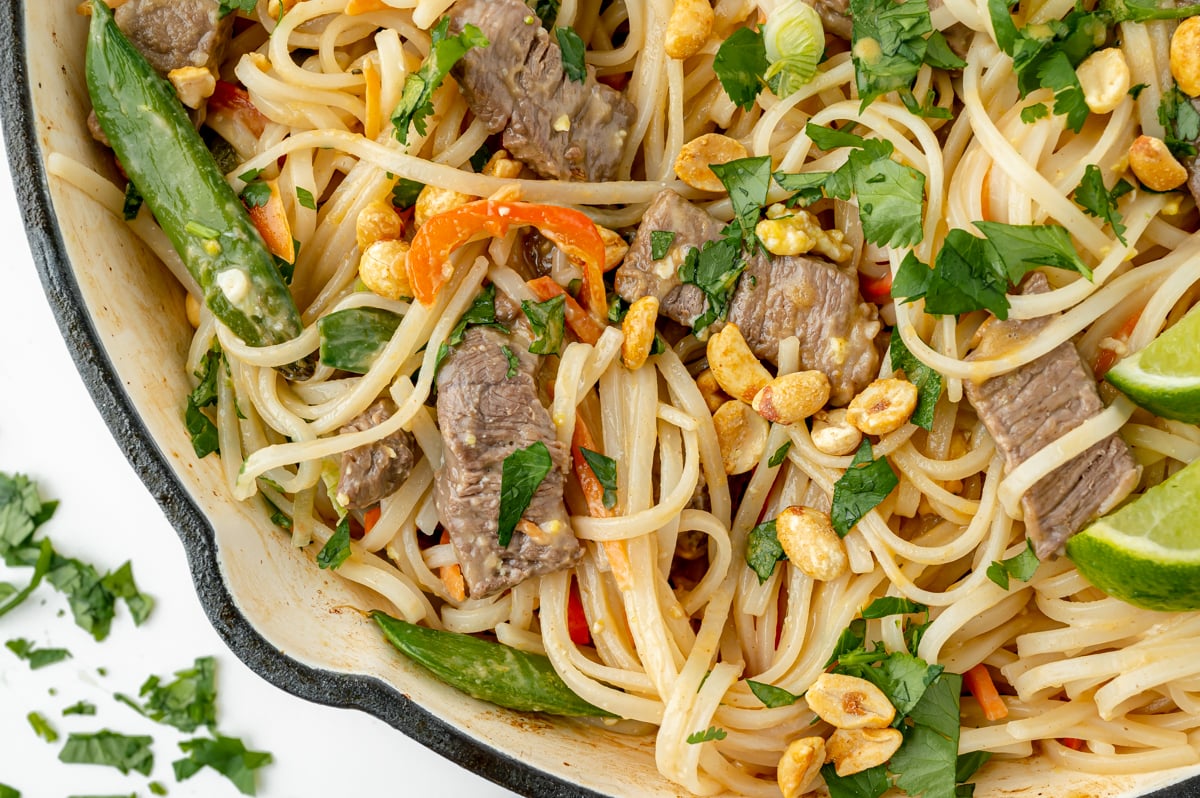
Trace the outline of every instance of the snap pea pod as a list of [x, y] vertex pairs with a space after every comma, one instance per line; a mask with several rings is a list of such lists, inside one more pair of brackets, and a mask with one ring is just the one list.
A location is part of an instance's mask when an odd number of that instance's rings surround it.
[[[298, 336], [303, 329], [297, 307], [258, 231], [189, 119], [171, 86], [161, 78], [116, 25], [111, 11], [102, 0], [94, 0], [86, 56], [86, 79], [95, 114], [122, 166], [204, 293], [206, 304], [218, 318], [251, 347], [283, 343]], [[310, 360], [282, 369], [291, 376], [302, 376], [313, 367]]]
[[581, 699], [560, 678], [547, 657], [521, 651], [501, 644], [489, 642], [463, 634], [434, 630], [399, 620], [377, 610], [370, 614], [381, 628], [387, 640], [402, 653], [427, 669], [444, 682], [474, 697], [509, 709], [569, 716], [615, 716]]

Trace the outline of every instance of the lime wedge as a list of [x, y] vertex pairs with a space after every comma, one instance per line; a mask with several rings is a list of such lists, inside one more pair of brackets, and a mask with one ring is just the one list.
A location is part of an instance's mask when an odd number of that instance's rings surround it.
[[1192, 423], [1200, 423], [1200, 313], [1200, 309], [1193, 309], [1184, 318], [1161, 334], [1145, 348], [1117, 363], [1106, 375], [1106, 379], [1140, 406], [1160, 416]]
[[1115, 512], [1098, 520], [1067, 542], [1066, 550], [1080, 572], [1094, 585], [1110, 595], [1134, 605], [1152, 610], [1181, 611], [1200, 609], [1200, 461], [1196, 461]]

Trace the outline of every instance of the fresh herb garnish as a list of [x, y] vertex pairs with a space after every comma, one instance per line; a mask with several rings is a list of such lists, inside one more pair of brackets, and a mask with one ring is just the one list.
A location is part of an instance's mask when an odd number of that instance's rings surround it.
[[707, 730], [694, 732], [685, 739], [688, 744], [696, 744], [716, 740], [722, 740], [727, 737], [727, 733], [724, 729], [714, 726], [710, 726]]
[[496, 320], [495, 307], [495, 295], [496, 289], [492, 283], [483, 288], [440, 347], [436, 359], [437, 369], [449, 353], [450, 349], [461, 344], [464, 339], [466, 328], [473, 326], [481, 326], [490, 327], [506, 334], [510, 331]]
[[758, 94], [764, 84], [763, 76], [770, 66], [761, 32], [747, 28], [739, 28], [720, 45], [713, 62], [713, 70], [730, 99], [744, 110], [749, 110], [754, 104]]
[[32, 642], [23, 638], [17, 638], [6, 641], [5, 646], [19, 658], [28, 662], [31, 670], [36, 670], [64, 660], [72, 656], [68, 650], [60, 648], [36, 648]]
[[222, 18], [235, 11], [240, 11], [249, 14], [253, 14], [256, 8], [257, 0], [220, 0], [219, 5], [219, 18]]
[[852, 35], [852, 55], [861, 108], [865, 108], [877, 97], [897, 90], [906, 104], [916, 104], [910, 91], [922, 64], [927, 63], [944, 69], [961, 69], [966, 63], [953, 54], [940, 33], [935, 32], [930, 20], [929, 4], [924, 0], [909, 0], [901, 4], [889, 0], [850, 0], [850, 14], [853, 20]]
[[127, 774], [132, 770], [148, 776], [153, 767], [152, 739], [148, 736], [129, 736], [107, 730], [102, 730], [93, 734], [71, 733], [59, 755], [59, 760], [65, 763], [106, 765], [116, 768], [123, 774]]
[[216, 712], [215, 660], [211, 657], [197, 657], [192, 668], [174, 672], [175, 679], [164, 685], [158, 676], [151, 675], [139, 689], [139, 696], [145, 700], [143, 706], [125, 696], [118, 694], [117, 698], [154, 721], [172, 726], [186, 732], [191, 732], [203, 725], [211, 730], [215, 728]]
[[450, 21], [449, 17], [443, 17], [431, 32], [431, 52], [417, 71], [409, 74], [406, 78], [400, 101], [391, 118], [398, 140], [404, 144], [408, 144], [408, 132], [410, 125], [416, 129], [418, 135], [425, 135], [427, 130], [425, 120], [433, 111], [433, 95], [453, 66], [472, 48], [488, 46], [489, 42], [477, 26], [466, 24], [462, 32], [454, 36], [447, 36]]
[[75, 715], [86, 716], [92, 716], [96, 714], [96, 708], [94, 704], [81, 700], [65, 708], [61, 711], [63, 716]]
[[1039, 562], [1031, 541], [1027, 540], [1027, 547], [1013, 557], [1000, 561], [993, 561], [986, 570], [987, 577], [1004, 590], [1008, 590], [1010, 577], [1015, 578], [1023, 582], [1028, 582], [1036, 572]]
[[771, 685], [750, 680], [747, 680], [747, 685], [756, 697], [767, 707], [774, 708], [788, 706], [796, 702], [801, 697], [782, 688]]
[[772, 455], [768, 461], [768, 466], [773, 468], [782, 464], [786, 458], [792, 444], [791, 440], [786, 440]]
[[32, 711], [27, 714], [27, 720], [36, 734], [48, 743], [56, 742], [59, 738], [58, 732], [40, 712]]
[[774, 572], [777, 562], [787, 559], [777, 536], [776, 521], [772, 520], [755, 526], [748, 534], [745, 557], [747, 564], [756, 574], [760, 583], [764, 583]]
[[892, 369], [904, 372], [905, 377], [918, 388], [918, 400], [917, 405], [910, 419], [914, 424], [927, 430], [931, 430], [937, 402], [941, 394], [943, 383], [942, 375], [913, 356], [902, 341], [898, 328], [893, 328], [889, 346]]
[[1045, 103], [1036, 103], [1025, 107], [1021, 110], [1020, 115], [1021, 120], [1026, 124], [1030, 124], [1049, 115], [1050, 109]]
[[381, 308], [361, 307], [341, 310], [321, 317], [317, 322], [317, 326], [320, 340], [319, 353], [321, 363], [336, 369], [359, 374], [365, 374], [391, 339], [402, 320], [400, 315]]
[[617, 468], [615, 460], [600, 453], [581, 447], [580, 451], [585, 461], [602, 487], [603, 491], [602, 501], [606, 509], [611, 509], [617, 502]]
[[498, 528], [498, 538], [501, 547], [507, 547], [515, 529], [538, 487], [553, 467], [553, 461], [546, 445], [540, 440], [525, 448], [516, 450], [505, 457], [502, 466]]
[[729, 195], [736, 219], [741, 227], [743, 239], [754, 241], [754, 229], [758, 221], [761, 208], [766, 201], [771, 181], [771, 156], [761, 156], [738, 159], [721, 164], [712, 164], [708, 167], [715, 174], [725, 187]]
[[21, 793], [16, 789], [4, 784], [0, 784], [0, 798], [21, 798]]
[[248, 750], [240, 739], [218, 735], [214, 738], [196, 738], [179, 742], [179, 747], [187, 756], [172, 763], [176, 779], [181, 782], [191, 777], [205, 766], [212, 768], [230, 780], [240, 792], [246, 795], [256, 795], [256, 770], [270, 763], [272, 759], [271, 753]]
[[408, 178], [400, 178], [392, 188], [391, 199], [393, 206], [399, 209], [406, 209], [414, 206], [425, 184]]
[[659, 230], [650, 231], [651, 258], [656, 261], [666, 257], [674, 240], [677, 235], [675, 231]]
[[342, 565], [351, 553], [350, 544], [349, 515], [341, 517], [334, 533], [326, 542], [316, 557], [318, 568], [335, 570]]
[[701, 248], [691, 248], [677, 271], [682, 283], [696, 285], [704, 294], [707, 301], [705, 311], [691, 324], [697, 334], [714, 322], [725, 317], [738, 279], [747, 266], [742, 254], [742, 241], [738, 225], [732, 224], [726, 227], [721, 238], [705, 242]]
[[534, 6], [534, 12], [544, 27], [548, 30], [552, 29], [559, 13], [560, 5], [560, 0], [537, 0]]
[[928, 612], [928, 606], [900, 597], [882, 597], [875, 600], [862, 610], [861, 617], [865, 619], [878, 619], [895, 615], [924, 613]]
[[240, 195], [243, 202], [248, 208], [261, 207], [267, 205], [271, 198], [272, 194], [271, 186], [268, 183], [260, 181], [253, 181], [246, 184]]
[[124, 220], [129, 221], [136, 219], [143, 204], [143, 198], [138, 190], [132, 181], [128, 181], [126, 185], [124, 196], [122, 212]]
[[508, 366], [505, 377], [507, 379], [511, 379], [516, 376], [519, 370], [520, 362], [517, 355], [506, 345], [500, 347], [508, 362]]
[[587, 75], [585, 57], [586, 46], [572, 27], [559, 27], [554, 30], [561, 52], [563, 68], [569, 80], [579, 83], [585, 83]]
[[835, 484], [831, 512], [832, 525], [839, 536], [844, 537], [861, 518], [883, 501], [898, 484], [899, 479], [885, 457], [873, 459], [870, 441], [863, 439], [848, 469]]
[[312, 192], [305, 188], [297, 186], [296, 189], [297, 201], [302, 207], [313, 210], [317, 209], [316, 201]]
[[541, 302], [522, 300], [521, 307], [528, 320], [535, 337], [528, 351], [537, 354], [558, 354], [561, 349], [564, 335], [566, 295], [560, 294]]
[[152, 781], [147, 786], [151, 794], [158, 796], [164, 796], [168, 794], [167, 788], [161, 783], [156, 781]]
[[1177, 157], [1181, 158], [1195, 156], [1197, 152], [1196, 142], [1200, 137], [1200, 114], [1193, 101], [1181, 92], [1176, 85], [1164, 91], [1157, 112], [1157, 118], [1167, 131], [1164, 140], [1171, 152]]
[[1072, 199], [1087, 213], [1102, 220], [1111, 226], [1115, 235], [1122, 244], [1128, 244], [1123, 235], [1127, 228], [1122, 222], [1122, 215], [1117, 206], [1117, 199], [1134, 189], [1128, 181], [1122, 179], [1118, 180], [1111, 190], [1106, 189], [1101, 171], [1095, 164], [1089, 164], [1085, 169], [1083, 178], [1072, 194]]
[[195, 373], [199, 383], [188, 396], [185, 411], [185, 425], [190, 437], [197, 459], [219, 451], [219, 437], [215, 422], [200, 409], [217, 403], [217, 382], [224, 368], [224, 358], [219, 343], [214, 339], [211, 347], [201, 360]]

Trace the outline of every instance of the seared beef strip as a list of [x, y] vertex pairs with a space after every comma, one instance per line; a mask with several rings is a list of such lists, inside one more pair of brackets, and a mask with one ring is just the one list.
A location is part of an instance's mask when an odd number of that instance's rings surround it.
[[188, 66], [208, 68], [215, 73], [232, 31], [234, 15], [230, 13], [221, 19], [219, 0], [127, 0], [116, 8], [114, 14], [117, 25], [158, 72], [165, 76], [172, 70]]
[[[874, 306], [861, 300], [856, 272], [819, 259], [802, 256], [770, 257], [761, 253], [751, 256], [733, 294], [729, 310], [729, 322], [736, 323], [757, 357], [777, 363], [779, 340], [795, 335], [800, 339], [800, 360], [803, 368], [820, 370], [829, 377], [833, 404], [845, 405], [877, 375], [879, 355], [872, 341], [880, 329]], [[688, 251], [718, 237], [723, 227], [721, 222], [672, 191], [665, 190], [657, 195], [646, 211], [635, 238], [614, 280], [617, 293], [629, 303], [647, 294], [659, 297], [661, 314], [688, 327], [706, 310], [706, 299], [698, 286], [681, 283], [677, 272]], [[651, 256], [651, 233], [659, 229], [677, 233], [666, 256], [656, 262]]]
[[[439, 518], [454, 545], [471, 597], [481, 598], [517, 584], [530, 576], [554, 572], [575, 565], [584, 554], [571, 529], [562, 496], [570, 454], [557, 440], [548, 411], [540, 403], [534, 378], [541, 359], [527, 351], [530, 342], [518, 331], [509, 337], [492, 328], [469, 327], [461, 344], [453, 349], [438, 374], [437, 413], [444, 444], [444, 466], [435, 474], [435, 499]], [[507, 548], [497, 540], [502, 469], [506, 457], [539, 441], [547, 445], [554, 465], [537, 489], [523, 519], [540, 527], [540, 534], [530, 536], [518, 526]], [[519, 360], [518, 372], [509, 379], [505, 345]]]
[[594, 68], [589, 66], [584, 83], [569, 80], [563, 68], [561, 49], [522, 0], [458, 0], [449, 12], [451, 18], [450, 33], [457, 34], [469, 23], [479, 27], [490, 43], [485, 47], [471, 49], [455, 66], [452, 72], [474, 114], [485, 121], [491, 134], [503, 130], [503, 147], [539, 174], [548, 178], [602, 181], [614, 178], [636, 109], [620, 92], [597, 82]]
[[[1053, 350], [1014, 371], [977, 383], [965, 381], [966, 396], [992, 437], [1010, 470], [1104, 409], [1095, 382], [1072, 343], [1065, 342]], [[1022, 498], [1025, 527], [1040, 559], [1059, 551], [1066, 540], [1089, 521], [1111, 509], [1131, 492], [1138, 482], [1140, 471], [1123, 440], [1114, 433], [1039, 480]], [[1051, 321], [1049, 317], [1025, 320], [990, 321], [983, 332], [980, 345], [967, 359], [993, 358], [1037, 334]], [[1022, 293], [1040, 293], [1049, 289], [1045, 275], [1035, 272], [1026, 279]]]
[[[339, 501], [345, 506], [354, 509], [370, 507], [394, 492], [405, 482], [416, 460], [413, 436], [408, 431], [400, 430], [375, 442], [343, 452], [337, 493]], [[371, 405], [361, 414], [340, 429], [341, 433], [359, 432], [377, 426], [391, 417], [395, 409], [390, 399], [380, 399]]]

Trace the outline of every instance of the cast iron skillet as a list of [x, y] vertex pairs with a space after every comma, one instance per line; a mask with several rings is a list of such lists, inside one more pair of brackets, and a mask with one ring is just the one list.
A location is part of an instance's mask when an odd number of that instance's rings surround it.
[[[0, 41], [10, 45], [0, 48], [0, 73], [9, 77], [0, 82], [0, 114], [13, 181], [32, 253], [48, 300], [80, 375], [117, 443], [178, 534], [184, 546], [198, 597], [213, 627], [236, 656], [266, 681], [300, 698], [325, 705], [353, 708], [369, 713], [463, 767], [519, 794], [541, 798], [605, 798], [602, 794], [559, 779], [469, 737], [378, 679], [311, 668], [285, 655], [268, 643], [238, 610], [220, 575], [212, 528], [168, 466], [126, 395], [89, 317], [66, 254], [48, 188], [43, 155], [38, 145], [25, 62], [29, 38], [24, 15], [25, 0], [0, 1]], [[1145, 798], [1200, 798], [1200, 775], [1150, 794]]]

